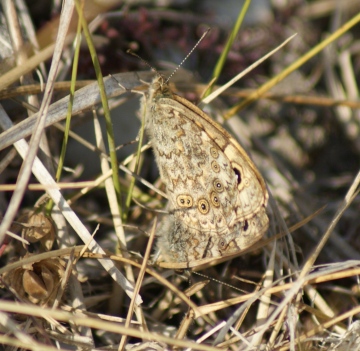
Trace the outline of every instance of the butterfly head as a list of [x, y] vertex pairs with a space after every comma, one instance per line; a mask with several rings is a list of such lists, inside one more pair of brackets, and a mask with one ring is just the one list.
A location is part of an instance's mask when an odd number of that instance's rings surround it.
[[170, 88], [168, 83], [168, 79], [167, 79], [159, 73], [157, 72], [158, 73], [156, 77], [154, 79], [150, 87], [150, 98], [156, 100], [160, 98], [172, 98], [174, 94], [172, 92]]

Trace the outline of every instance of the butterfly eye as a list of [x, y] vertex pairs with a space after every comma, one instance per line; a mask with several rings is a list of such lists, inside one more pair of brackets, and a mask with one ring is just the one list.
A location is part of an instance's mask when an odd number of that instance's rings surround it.
[[193, 206], [193, 200], [191, 196], [189, 195], [179, 195], [177, 198], [177, 204], [180, 208], [181, 207], [189, 208]]
[[207, 214], [209, 212], [210, 208], [208, 201], [205, 199], [200, 199], [198, 203], [198, 210], [203, 214]]
[[213, 185], [216, 191], [217, 192], [219, 193], [224, 191], [224, 189], [223, 185], [217, 177], [213, 182]]
[[211, 147], [210, 149], [210, 153], [213, 158], [218, 158], [219, 154], [217, 149], [215, 147]]
[[213, 160], [211, 164], [212, 169], [214, 172], [219, 173], [220, 171], [220, 167], [218, 163], [216, 162], [218, 161]]
[[210, 196], [211, 201], [212, 203], [215, 207], [219, 207], [220, 205], [220, 201], [218, 195], [214, 192], [212, 192]]

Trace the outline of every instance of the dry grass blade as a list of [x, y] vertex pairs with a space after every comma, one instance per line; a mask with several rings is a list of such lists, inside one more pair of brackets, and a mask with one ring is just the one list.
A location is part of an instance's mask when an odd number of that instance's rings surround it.
[[[17, 140], [28, 137], [32, 132], [36, 122], [39, 117], [39, 113], [37, 113], [24, 121], [18, 124], [8, 131], [0, 134], [0, 150], [12, 144]], [[88, 109], [101, 102], [99, 97], [97, 83], [95, 82], [80, 89], [76, 92], [73, 107], [73, 114], [75, 115]], [[66, 97], [51, 105], [47, 114], [45, 124], [45, 128], [64, 119], [66, 116], [68, 99], [70, 98]], [[105, 86], [108, 98], [125, 92], [124, 89], [120, 88], [111, 76], [105, 79]], [[125, 73], [123, 74], [115, 75], [116, 79], [125, 85], [130, 83], [134, 84], [134, 79], [137, 76], [132, 73]], [[144, 78], [154, 75], [150, 72], [144, 72], [144, 74], [139, 74], [139, 76]], [[139, 83], [135, 83], [137, 86]]]
[[[155, 231], [157, 222], [155, 217], [155, 219], [147, 246], [140, 272], [134, 288], [134, 293], [136, 296], [139, 292], [142, 284], [146, 269], [150, 256], [155, 236]], [[125, 327], [129, 327], [132, 317], [134, 308], [136, 307], [134, 297], [131, 301], [128, 312], [127, 319], [126, 317]], [[123, 336], [119, 344], [119, 350], [121, 350], [125, 347], [126, 341], [126, 336]], [[141, 326], [141, 330], [147, 330], [144, 317], [141, 314], [143, 324]]]
[[96, 329], [100, 329], [112, 332], [149, 340], [155, 340], [179, 347], [188, 347], [195, 350], [208, 351], [216, 351], [218, 348], [196, 343], [189, 341], [178, 340], [168, 337], [138, 330], [133, 328], [126, 328], [116, 323], [109, 322], [92, 319], [88, 317], [76, 316], [70, 313], [30, 306], [24, 306], [20, 307], [13, 303], [5, 303], [0, 300], [0, 309], [3, 311], [41, 317], [45, 315], [64, 322], [71, 322], [78, 326], [88, 326]]
[[344, 200], [341, 204], [336, 213], [327, 230], [324, 234], [321, 240], [318, 244], [316, 248], [307, 261], [304, 266], [299, 276], [299, 280], [303, 278], [307, 275], [311, 268], [314, 264], [321, 251], [329, 238], [333, 230], [341, 218], [345, 211], [350, 205], [357, 195], [359, 194], [360, 190], [359, 183], [360, 185], [360, 171], [359, 171], [347, 193]]
[[248, 67], [242, 72], [240, 73], [223, 86], [212, 93], [202, 100], [202, 103], [206, 104], [209, 103], [225, 91], [229, 89], [231, 86], [243, 77], [254, 69], [268, 58], [270, 57], [278, 51], [297, 35], [295, 34], [291, 36], [281, 44], [273, 50], [257, 61], [253, 64]]

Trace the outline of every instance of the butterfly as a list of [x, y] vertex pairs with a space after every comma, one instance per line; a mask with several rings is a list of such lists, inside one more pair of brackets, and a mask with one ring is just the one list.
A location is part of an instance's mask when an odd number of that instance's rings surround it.
[[157, 246], [160, 251], [157, 264], [163, 267], [177, 269], [198, 268], [209, 263], [216, 264], [239, 254], [263, 237], [269, 226], [269, 219], [266, 212], [268, 197], [266, 184], [260, 173], [246, 152], [228, 132], [200, 109], [186, 99], [173, 93], [166, 79], [159, 73], [142, 98], [142, 111], [145, 115], [145, 127], [152, 145], [161, 178], [166, 187], [169, 203], [169, 214], [164, 216], [157, 230], [158, 238]]

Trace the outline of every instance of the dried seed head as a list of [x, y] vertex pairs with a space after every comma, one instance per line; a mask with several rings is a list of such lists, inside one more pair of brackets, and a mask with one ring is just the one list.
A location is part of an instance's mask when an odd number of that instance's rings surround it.
[[44, 213], [43, 211], [39, 212], [34, 211], [30, 211], [20, 217], [18, 221], [21, 222], [22, 228], [21, 234], [23, 238], [27, 240], [32, 243], [40, 242], [45, 251], [50, 251], [52, 247], [55, 239], [56, 230], [55, 225], [51, 218]]
[[[64, 277], [65, 271], [65, 262], [58, 258], [51, 258], [28, 264], [14, 269], [8, 272], [4, 273], [2, 277], [5, 284], [17, 294], [23, 301], [28, 302], [42, 306], [52, 306], [57, 294], [60, 283]], [[29, 257], [32, 255], [27, 255], [24, 257]]]

